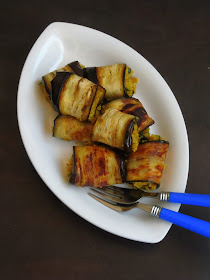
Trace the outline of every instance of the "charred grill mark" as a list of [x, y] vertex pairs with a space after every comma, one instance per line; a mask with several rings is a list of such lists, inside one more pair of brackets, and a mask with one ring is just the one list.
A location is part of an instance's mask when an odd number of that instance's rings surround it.
[[95, 176], [92, 174], [94, 174], [93, 169], [93, 165], [94, 163], [91, 151], [90, 151], [83, 160], [83, 169], [81, 170], [82, 176], [84, 173], [84, 177], [85, 179], [83, 183], [83, 184], [87, 186], [87, 185], [92, 186], [94, 185]]
[[71, 136], [72, 140], [84, 141], [89, 138], [88, 131], [82, 130], [84, 131], [76, 131], [71, 133]]
[[138, 117], [140, 121], [141, 122], [142, 122], [147, 118], [147, 114], [146, 110], [142, 107], [136, 107], [132, 112], [133, 115]]
[[[90, 101], [87, 101], [82, 108], [81, 111], [84, 113], [89, 105]], [[78, 109], [79, 104], [77, 107]]]
[[103, 157], [101, 157], [100, 159], [99, 157], [98, 164], [99, 168], [98, 173], [99, 176], [104, 175], [105, 175], [105, 162]]
[[125, 113], [133, 115], [137, 117], [138, 117], [139, 121], [139, 123], [141, 123], [145, 121], [148, 117], [146, 110], [140, 105], [128, 104], [126, 106], [125, 105], [121, 111]]
[[120, 101], [125, 104], [133, 104], [133, 105], [137, 104], [141, 104], [139, 100], [133, 97], [128, 97], [124, 96], [118, 99], [120, 100]]
[[85, 174], [90, 173], [88, 172], [92, 170], [90, 170], [93, 162], [93, 158], [91, 153], [89, 154], [87, 154], [84, 159], [84, 168]]
[[93, 152], [94, 156], [94, 160], [95, 158], [96, 160], [95, 164], [96, 162], [97, 169], [95, 170], [94, 179], [96, 182], [100, 182], [100, 176], [105, 175], [106, 175], [105, 157], [105, 154], [108, 152], [103, 148], [99, 150], [97, 150], [97, 146], [94, 146], [94, 150]]
[[87, 161], [85, 161], [83, 171], [84, 174], [87, 174], [88, 173], [90, 169], [90, 165], [88, 161], [88, 158], [87, 156], [86, 159]]
[[[123, 112], [128, 109], [133, 108], [131, 107], [135, 106], [135, 104], [127, 103], [122, 109]], [[126, 100], [126, 99], [125, 98], [125, 100]], [[125, 102], [124, 101], [124, 103], [125, 103]]]
[[92, 162], [93, 158], [91, 153], [89, 156], [89, 161]]
[[161, 174], [164, 168], [164, 165], [162, 164], [158, 164], [155, 166], [155, 167]]

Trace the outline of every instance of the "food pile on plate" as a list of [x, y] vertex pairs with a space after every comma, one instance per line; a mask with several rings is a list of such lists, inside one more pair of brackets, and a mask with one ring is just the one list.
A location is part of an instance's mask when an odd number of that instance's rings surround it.
[[69, 173], [69, 181], [78, 186], [85, 186], [100, 187], [127, 182], [132, 187], [148, 191], [153, 190], [159, 187], [165, 165], [165, 161], [168, 149], [169, 143], [157, 135], [150, 135], [149, 128], [155, 121], [149, 116], [142, 104], [138, 99], [132, 97], [136, 90], [137, 78], [133, 77], [133, 71], [125, 64], [117, 64], [99, 67], [89, 67], [85, 68], [77, 60], [62, 68], [54, 71], [42, 77], [41, 87], [54, 108], [59, 114], [54, 121], [53, 136], [68, 141], [74, 140], [84, 142], [82, 146], [73, 146], [73, 154], [68, 165]]

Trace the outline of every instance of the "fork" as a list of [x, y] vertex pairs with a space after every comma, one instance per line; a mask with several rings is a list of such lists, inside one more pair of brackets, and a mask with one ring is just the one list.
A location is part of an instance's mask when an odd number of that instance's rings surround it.
[[145, 211], [149, 213], [153, 216], [158, 217], [162, 219], [177, 225], [194, 232], [204, 236], [210, 238], [210, 223], [187, 215], [183, 214], [155, 205], [150, 205], [137, 202], [130, 204], [122, 204], [114, 202], [111, 200], [105, 200], [91, 193], [88, 193], [91, 197], [95, 199], [99, 202], [108, 207], [114, 210], [119, 211], [121, 212], [130, 210], [134, 208], [138, 208]]
[[109, 187], [104, 187], [100, 189], [91, 188], [92, 191], [99, 195], [118, 203], [128, 204], [133, 203], [139, 200], [140, 198], [145, 197], [149, 197], [158, 199], [162, 201], [166, 201], [171, 202], [192, 205], [210, 207], [210, 195], [198, 194], [185, 193], [169, 192], [160, 192], [158, 193], [146, 192], [142, 190], [131, 189], [113, 186], [107, 186]]

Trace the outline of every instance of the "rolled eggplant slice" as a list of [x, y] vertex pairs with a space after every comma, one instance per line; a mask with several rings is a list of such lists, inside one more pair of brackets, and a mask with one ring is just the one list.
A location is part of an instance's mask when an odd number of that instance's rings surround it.
[[51, 83], [52, 85], [52, 94], [51, 98], [53, 105], [54, 109], [59, 112], [63, 115], [69, 115], [74, 117], [81, 121], [94, 121], [100, 110], [100, 105], [103, 99], [104, 99], [105, 91], [102, 87], [93, 83], [92, 82], [73, 73], [61, 72], [57, 72], [54, 78]]
[[82, 77], [83, 75], [83, 69], [84, 67], [77, 61], [75, 61], [68, 64], [62, 68], [59, 69], [49, 73], [42, 77], [42, 81], [44, 85], [45, 89], [45, 90], [49, 96], [51, 93], [51, 82], [55, 76], [57, 72], [65, 71], [68, 72], [73, 72]]
[[117, 148], [126, 152], [136, 151], [139, 143], [138, 124], [138, 120], [135, 116], [123, 113], [115, 109], [107, 109], [104, 114], [99, 117], [96, 122], [94, 126], [93, 131], [92, 140], [106, 144], [112, 147]]
[[90, 122], [81, 122], [75, 118], [71, 116], [58, 115], [56, 119], [54, 121], [53, 136], [59, 138], [60, 138], [66, 141], [76, 140], [77, 141], [82, 141], [86, 142], [86, 141], [90, 142], [93, 129], [93, 124]]
[[132, 187], [148, 191], [157, 189], [160, 185], [163, 172], [165, 165], [165, 161], [169, 145], [168, 141], [156, 141], [152, 142], [148, 142], [140, 144], [136, 152], [129, 154], [126, 165], [126, 180]]
[[78, 186], [90, 186], [98, 188], [115, 184], [122, 184], [125, 180], [125, 162], [123, 158], [108, 147], [100, 145], [95, 145], [91, 146], [73, 146], [73, 158], [72, 169], [70, 172], [70, 177], [69, 181], [74, 184]]
[[104, 105], [103, 105], [101, 113], [103, 114], [106, 110], [110, 108], [114, 108], [122, 112], [138, 117], [139, 121], [139, 124], [138, 129], [139, 133], [146, 129], [148, 127], [154, 124], [154, 120], [151, 118], [149, 116], [144, 108], [142, 104], [138, 99], [134, 98], [121, 98], [112, 101]]
[[136, 88], [137, 78], [133, 77], [132, 76], [132, 72], [133, 73], [130, 68], [125, 65], [127, 64], [113, 64], [115, 65], [111, 65], [100, 67], [90, 67], [84, 68], [83, 73], [84, 71], [84, 77], [101, 86], [106, 89], [106, 93], [105, 97], [107, 100], [111, 100], [119, 98], [125, 96], [132, 96], [135, 92]]

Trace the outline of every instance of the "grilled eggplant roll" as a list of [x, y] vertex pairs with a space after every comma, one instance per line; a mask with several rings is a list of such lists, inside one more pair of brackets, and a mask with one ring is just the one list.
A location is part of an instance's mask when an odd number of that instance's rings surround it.
[[127, 64], [113, 64], [115, 65], [110, 65], [102, 67], [88, 67], [83, 69], [84, 75], [84, 77], [101, 86], [106, 89], [106, 93], [105, 97], [107, 100], [111, 100], [119, 98], [125, 96], [132, 96], [135, 92], [136, 88], [137, 78], [133, 77], [132, 76], [133, 72], [130, 68], [125, 65]]
[[78, 186], [90, 186], [98, 188], [115, 184], [122, 184], [125, 180], [125, 162], [123, 158], [108, 147], [103, 146], [99, 145], [95, 145], [91, 146], [73, 146], [73, 158], [72, 163], [70, 169], [70, 177], [69, 181], [74, 184]]
[[90, 122], [81, 122], [75, 118], [71, 116], [58, 115], [56, 119], [54, 121], [53, 136], [68, 141], [74, 140], [78, 141], [82, 141], [86, 142], [86, 141], [90, 142], [94, 124]]
[[55, 76], [57, 72], [65, 71], [68, 72], [73, 72], [82, 77], [83, 75], [83, 71], [82, 67], [78, 61], [75, 61], [68, 64], [64, 67], [47, 74], [46, 75], [42, 77], [42, 81], [44, 86], [44, 88], [47, 94], [50, 96], [51, 92], [51, 82]]
[[59, 112], [63, 115], [70, 115], [76, 118], [81, 121], [86, 121], [88, 120], [94, 122], [97, 117], [98, 117], [101, 107], [100, 105], [104, 98], [105, 94], [105, 89], [100, 86], [93, 83], [87, 79], [81, 77], [73, 73], [63, 72], [57, 72], [54, 78], [51, 83], [52, 91], [51, 98], [54, 109]]
[[101, 113], [103, 114], [106, 110], [110, 108], [114, 108], [122, 112], [138, 117], [139, 121], [139, 125], [138, 129], [139, 133], [141, 132], [151, 125], [154, 124], [154, 120], [151, 118], [149, 116], [144, 108], [142, 104], [138, 99], [134, 98], [121, 98], [112, 101], [103, 106], [102, 109]]
[[157, 189], [159, 187], [165, 165], [165, 161], [169, 145], [169, 143], [165, 141], [156, 141], [152, 142], [148, 142], [140, 144], [136, 152], [129, 154], [126, 165], [126, 180], [132, 187], [148, 191]]
[[126, 152], [136, 151], [138, 147], [139, 142], [138, 125], [138, 120], [135, 116], [123, 113], [115, 109], [107, 109], [104, 114], [99, 117], [96, 122], [94, 126], [93, 131], [92, 140], [106, 144], [112, 147], [117, 148]]

